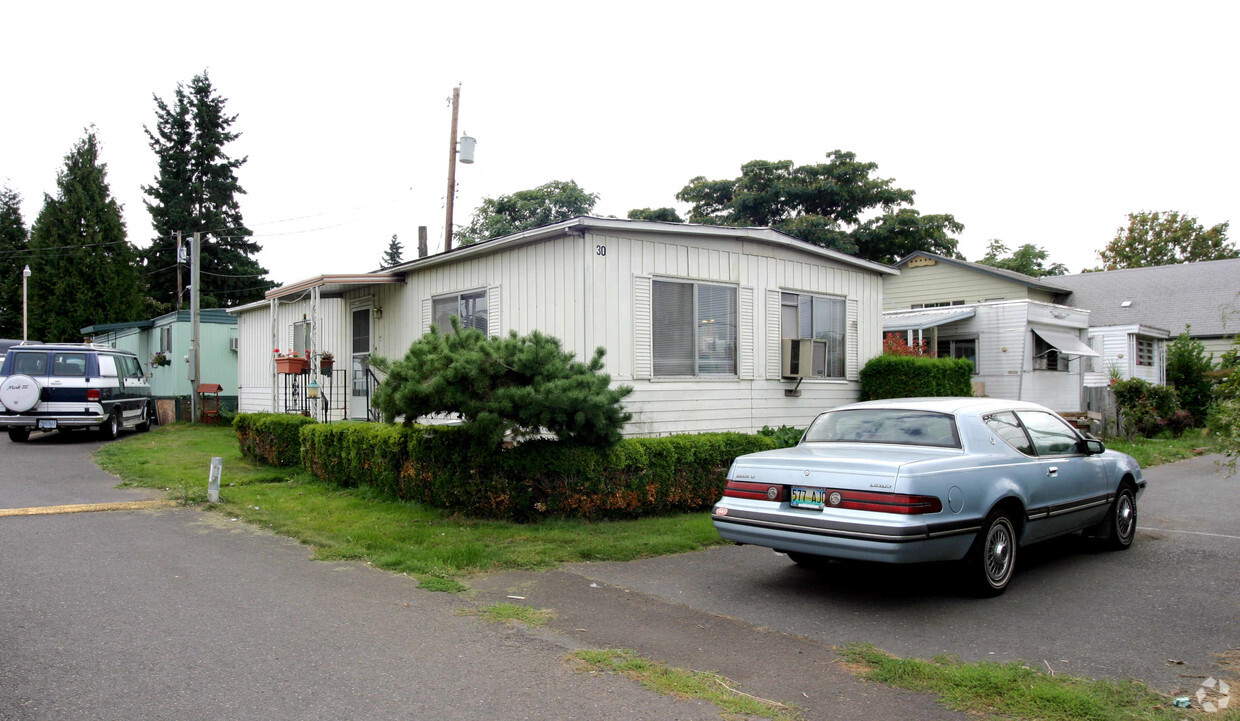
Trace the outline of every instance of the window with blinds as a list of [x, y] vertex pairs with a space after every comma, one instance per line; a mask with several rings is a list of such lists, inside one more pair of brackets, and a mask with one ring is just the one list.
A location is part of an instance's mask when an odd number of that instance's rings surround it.
[[845, 374], [847, 309], [845, 299], [787, 292], [781, 294], [781, 317], [782, 337], [786, 339], [801, 339], [814, 341], [813, 346], [811, 372], [801, 374], [808, 377], [843, 378]]
[[485, 290], [436, 297], [432, 301], [432, 312], [433, 322], [442, 332], [450, 332], [452, 328], [450, 319], [453, 315], [459, 318], [461, 327], [478, 329], [485, 334], [488, 330], [488, 315], [487, 294]]
[[653, 372], [655, 376], [737, 375], [737, 287], [676, 281], [656, 280], [651, 283]]

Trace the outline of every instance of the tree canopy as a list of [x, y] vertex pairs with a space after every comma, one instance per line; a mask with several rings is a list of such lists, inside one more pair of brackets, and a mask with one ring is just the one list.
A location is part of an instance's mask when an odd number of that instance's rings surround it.
[[65, 158], [65, 166], [57, 175], [57, 197], [45, 195], [44, 205], [32, 227], [29, 243], [31, 268], [29, 310], [31, 336], [51, 343], [81, 340], [80, 329], [93, 324], [138, 320], [145, 316], [144, 285], [136, 263], [137, 251], [128, 241], [119, 203], [112, 196], [106, 177], [106, 165], [99, 161], [100, 147], [93, 127]]
[[1219, 223], [1208, 229], [1204, 228], [1195, 217], [1182, 214], [1177, 211], [1153, 212], [1129, 213], [1127, 226], [1118, 228], [1114, 239], [1098, 254], [1103, 264], [1101, 270], [1113, 270], [1236, 258], [1240, 256], [1240, 248], [1227, 239], [1229, 222]]
[[571, 180], [567, 181], [552, 181], [536, 188], [494, 198], [486, 197], [474, 212], [468, 225], [455, 233], [458, 243], [463, 246], [537, 227], [548, 225], [575, 217], [592, 213], [598, 198], [597, 194], [587, 192]]
[[999, 239], [992, 239], [988, 246], [986, 255], [977, 262], [981, 264], [1016, 272], [1035, 277], [1062, 275], [1067, 272], [1067, 267], [1060, 263], [1046, 264], [1049, 252], [1032, 244], [1025, 244], [1013, 251]]
[[956, 234], [964, 227], [949, 214], [923, 215], [911, 207], [915, 192], [895, 187], [894, 180], [876, 177], [877, 163], [858, 161], [854, 153], [836, 149], [827, 154], [827, 163], [797, 166], [788, 160], [773, 162], [758, 159], [742, 165], [740, 178], [713, 181], [701, 176], [694, 178], [675, 196], [679, 201], [692, 203], [688, 222], [735, 226], [769, 226], [813, 244], [888, 264], [914, 251], [921, 250], [958, 258]]
[[0, 188], [0, 338], [21, 338], [22, 326], [22, 272], [28, 261], [28, 233], [21, 214], [21, 198], [18, 192], [6, 186]]
[[629, 211], [627, 215], [628, 219], [682, 223], [684, 222], [675, 209], [668, 207], [654, 209], [650, 208], [633, 209]]
[[158, 174], [153, 184], [142, 188], [155, 233], [152, 243], [143, 253], [150, 272], [150, 291], [154, 300], [168, 308], [175, 307], [178, 299], [175, 234], [179, 231], [189, 238], [195, 231], [205, 234], [201, 254], [203, 280], [202, 307], [234, 306], [258, 299], [275, 284], [265, 279], [267, 272], [253, 258], [262, 248], [250, 239], [252, 232], [245, 227], [237, 196], [245, 193], [235, 174], [248, 158], [230, 158], [224, 147], [241, 135], [231, 129], [238, 116], [225, 112], [226, 99], [216, 93], [206, 72], [193, 77], [188, 88], [178, 82], [171, 103], [155, 96], [156, 129], [144, 128], [158, 161]]

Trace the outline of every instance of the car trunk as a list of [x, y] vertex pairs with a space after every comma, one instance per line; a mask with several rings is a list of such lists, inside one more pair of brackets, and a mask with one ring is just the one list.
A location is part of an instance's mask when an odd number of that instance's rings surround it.
[[731, 479], [764, 484], [885, 492], [899, 492], [898, 483], [900, 469], [910, 463], [941, 458], [959, 453], [958, 449], [949, 449], [881, 444], [838, 443], [819, 443], [754, 454], [738, 460], [733, 466]]

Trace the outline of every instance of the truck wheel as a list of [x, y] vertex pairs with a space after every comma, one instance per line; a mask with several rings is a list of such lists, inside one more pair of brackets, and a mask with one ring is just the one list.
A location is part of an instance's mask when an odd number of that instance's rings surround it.
[[25, 442], [29, 439], [30, 431], [28, 428], [20, 427], [10, 427], [8, 430], [8, 434], [11, 442]]
[[113, 440], [117, 438], [119, 434], [119, 429], [120, 423], [117, 413], [112, 413], [105, 422], [99, 428], [99, 435], [102, 440]]

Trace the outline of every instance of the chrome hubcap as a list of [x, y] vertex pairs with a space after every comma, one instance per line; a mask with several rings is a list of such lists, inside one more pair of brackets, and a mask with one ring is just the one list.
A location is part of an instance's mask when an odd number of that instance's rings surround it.
[[987, 574], [992, 581], [1001, 582], [1007, 577], [1011, 567], [1011, 560], [1010, 545], [1012, 541], [1008, 526], [1001, 524], [997, 524], [991, 528], [988, 540], [985, 561]]
[[1119, 506], [1117, 509], [1117, 531], [1122, 537], [1126, 537], [1132, 533], [1135, 524], [1134, 513], [1134, 509], [1130, 497], [1126, 495], [1121, 497]]

